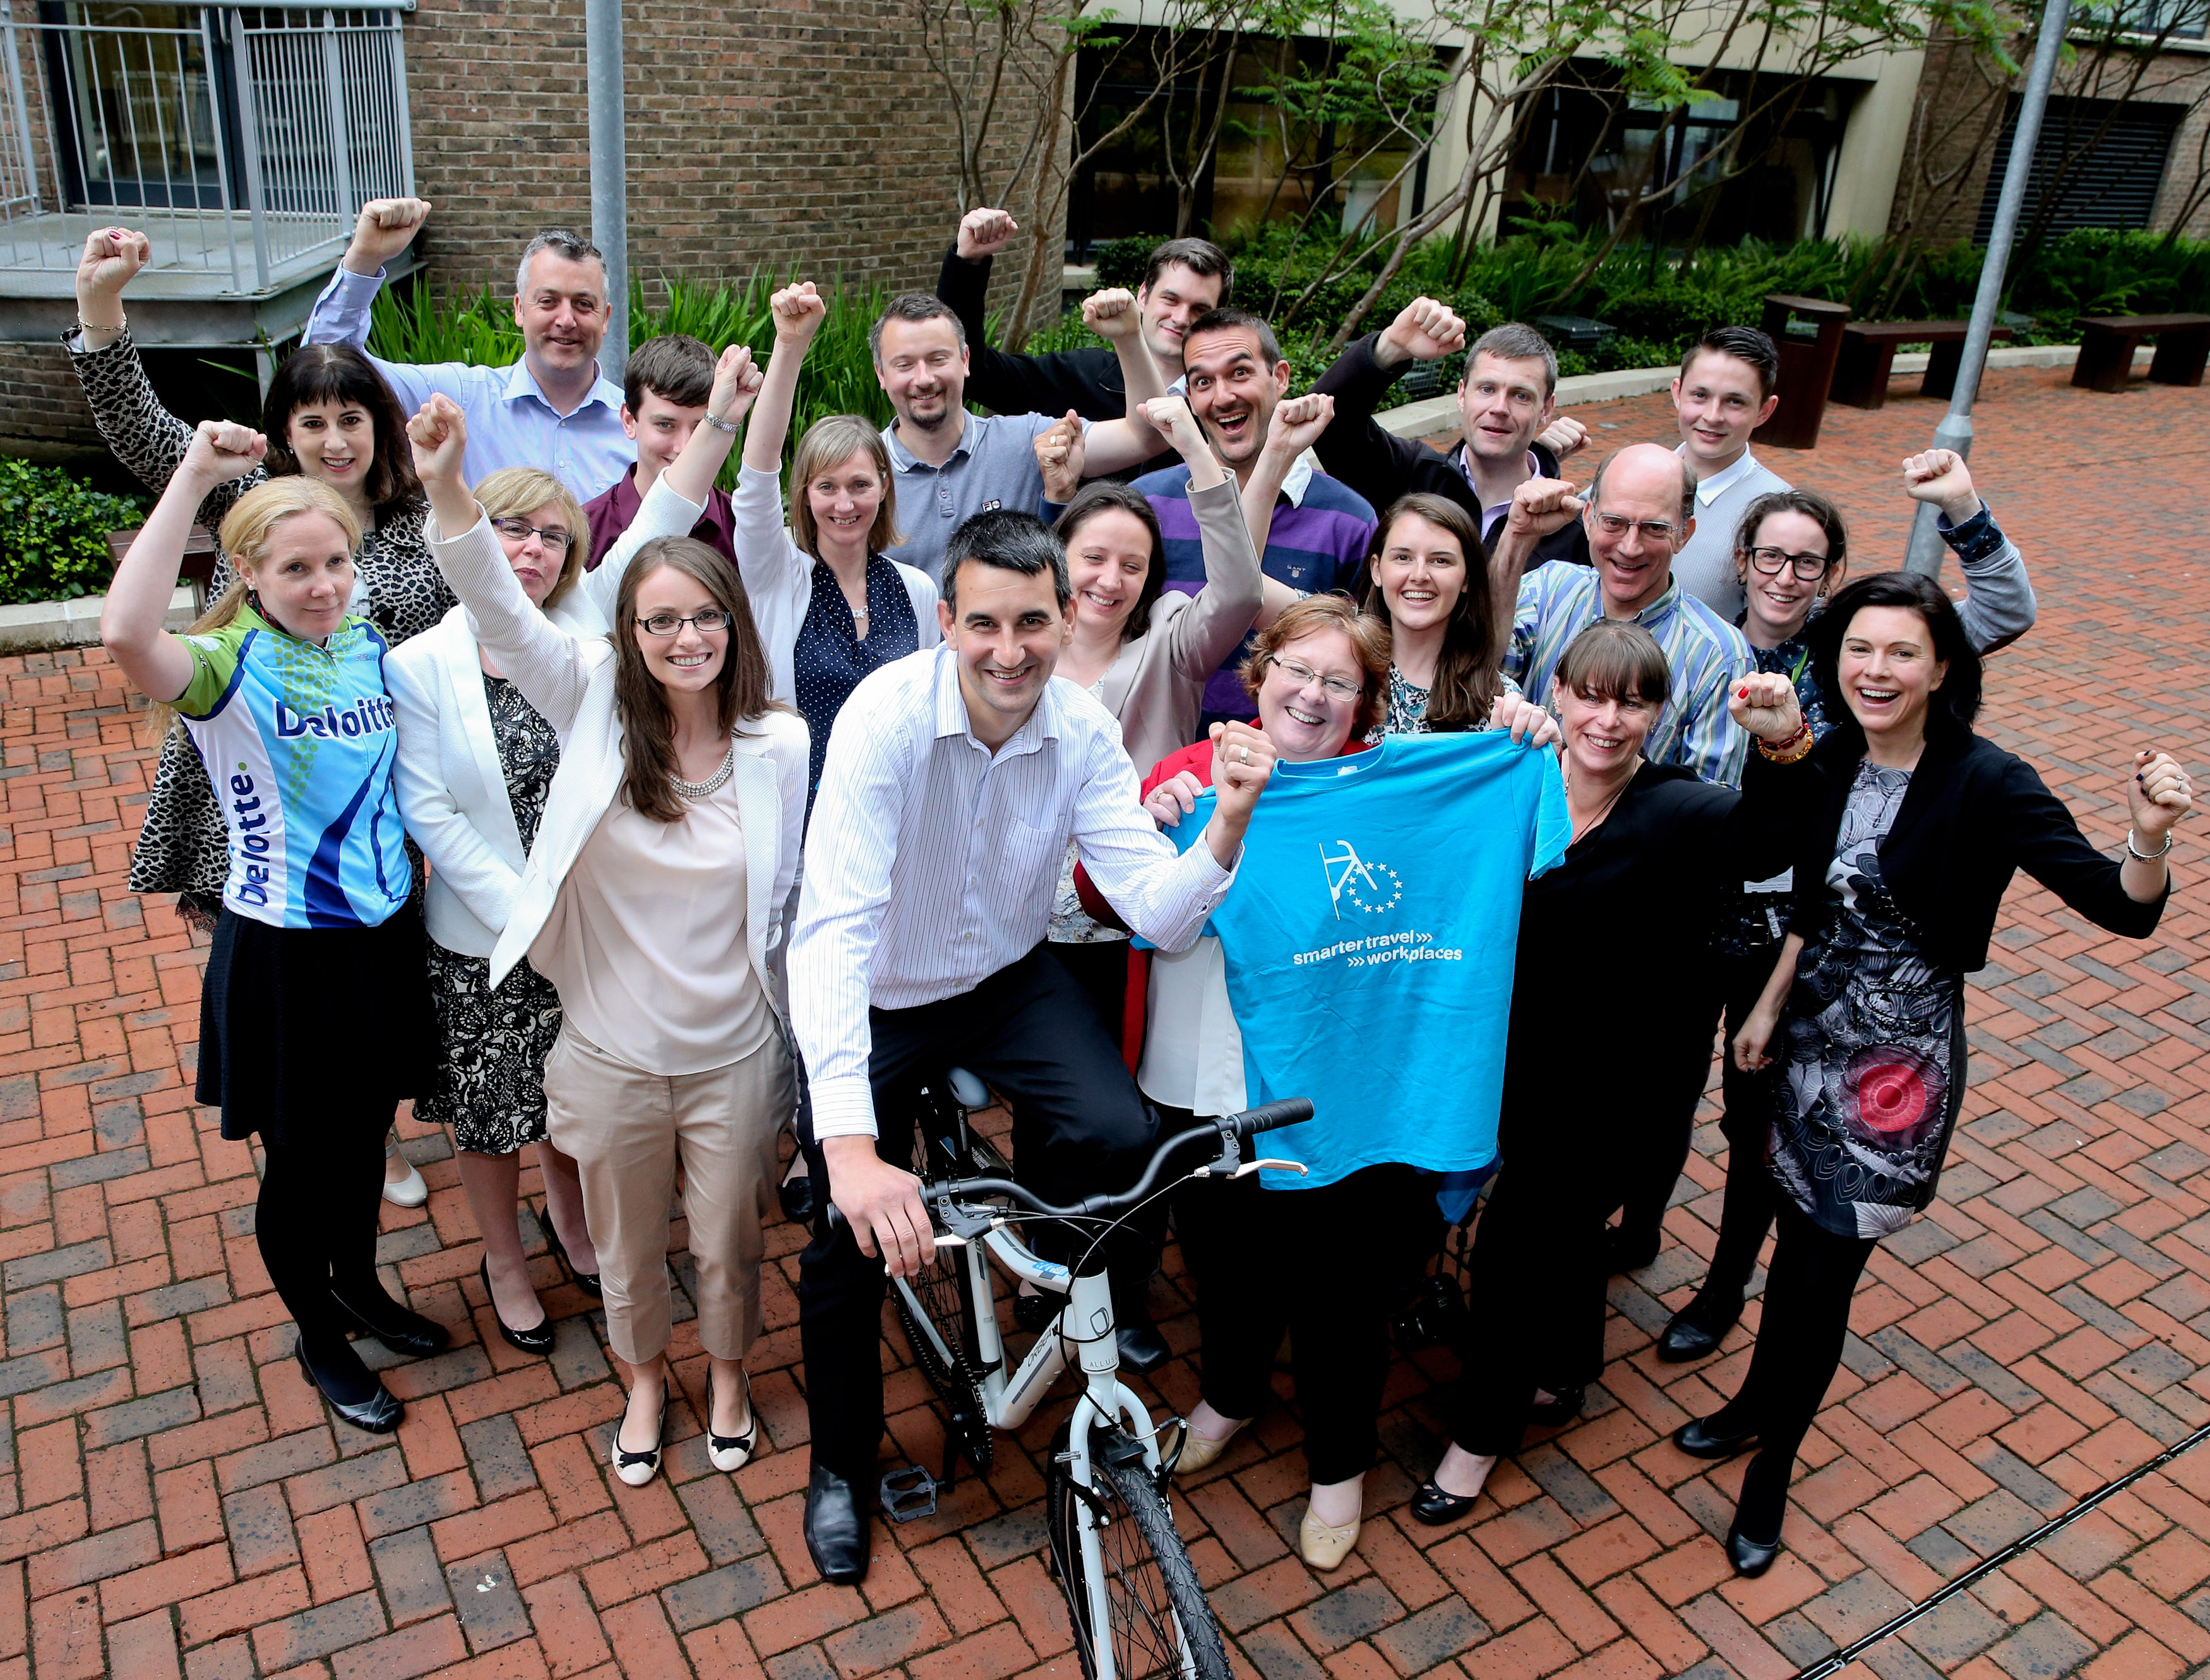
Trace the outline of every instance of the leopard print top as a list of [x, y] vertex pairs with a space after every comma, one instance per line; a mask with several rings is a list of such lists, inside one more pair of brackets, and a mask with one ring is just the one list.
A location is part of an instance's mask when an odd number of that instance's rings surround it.
[[[133, 892], [177, 892], [217, 903], [227, 872], [227, 837], [221, 813], [197, 752], [180, 727], [164, 740], [128, 882]], [[165, 488], [191, 442], [194, 429], [165, 408], [151, 385], [127, 330], [113, 344], [96, 351], [69, 350], [71, 360], [104, 440], [118, 460], [156, 494]], [[427, 509], [417, 505], [364, 535], [356, 570], [368, 596], [366, 617], [394, 647], [438, 623], [456, 602], [428, 551], [422, 532]], [[258, 467], [245, 476], [217, 486], [198, 509], [197, 522], [213, 530], [240, 498], [269, 476]], [[209, 595], [220, 595], [235, 576], [227, 556], [219, 556]]]

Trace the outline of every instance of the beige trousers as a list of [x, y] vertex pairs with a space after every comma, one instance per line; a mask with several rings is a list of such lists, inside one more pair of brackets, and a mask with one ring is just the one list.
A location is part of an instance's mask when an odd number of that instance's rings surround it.
[[741, 1360], [759, 1333], [763, 1224], [777, 1177], [777, 1130], [795, 1102], [793, 1067], [781, 1036], [773, 1034], [752, 1054], [718, 1069], [673, 1077], [646, 1073], [613, 1059], [565, 1025], [545, 1065], [549, 1138], [578, 1165], [588, 1226], [600, 1260], [609, 1342], [617, 1357], [631, 1365], [649, 1363], [666, 1351], [672, 1334], [672, 1299], [667, 1261], [671, 1206], [680, 1169], [682, 1202], [698, 1281], [697, 1326], [702, 1346], [714, 1357]]

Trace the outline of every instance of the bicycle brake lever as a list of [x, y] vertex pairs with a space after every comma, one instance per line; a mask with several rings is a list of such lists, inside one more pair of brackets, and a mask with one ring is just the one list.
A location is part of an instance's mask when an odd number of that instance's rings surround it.
[[1308, 1169], [1303, 1163], [1285, 1160], [1270, 1158], [1253, 1161], [1238, 1168], [1231, 1176], [1239, 1179], [1250, 1174], [1267, 1169], [1292, 1172], [1301, 1176], [1308, 1175]]

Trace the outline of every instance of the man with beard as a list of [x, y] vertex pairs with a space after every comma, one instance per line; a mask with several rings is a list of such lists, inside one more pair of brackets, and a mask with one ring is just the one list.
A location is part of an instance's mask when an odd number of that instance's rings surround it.
[[[957, 311], [932, 295], [913, 293], [895, 298], [870, 332], [874, 369], [897, 419], [881, 433], [891, 461], [900, 541], [885, 551], [888, 557], [937, 577], [950, 535], [976, 513], [1001, 509], [1035, 514], [1044, 488], [1033, 440], [1059, 421], [1054, 416], [1030, 414], [978, 415], [964, 408], [970, 352]], [[1090, 425], [1070, 413], [1066, 421], [1084, 427], [1088, 475], [1108, 474], [1143, 462], [1159, 450], [1162, 440], [1142, 415], [1141, 403], [1164, 394], [1159, 373], [1143, 342], [1134, 297], [1124, 289], [1096, 293], [1084, 302], [1084, 320], [1118, 352], [1131, 402], [1128, 417]]]
[[[537, 234], [521, 254], [512, 311], [525, 342], [522, 357], [510, 366], [492, 367], [455, 362], [415, 366], [371, 358], [409, 414], [440, 392], [461, 406], [468, 426], [465, 477], [471, 484], [503, 468], [528, 467], [551, 473], [584, 504], [607, 490], [637, 460], [637, 447], [622, 424], [623, 390], [599, 375], [598, 359], [609, 318], [607, 272], [599, 250], [577, 233], [557, 227]], [[347, 343], [365, 350], [373, 302], [383, 282], [385, 264], [406, 248], [431, 212], [426, 200], [374, 200], [364, 206], [338, 270], [314, 307], [304, 332], [305, 343]]]
[[[1374, 506], [1341, 482], [1315, 472], [1307, 453], [1330, 423], [1333, 404], [1320, 395], [1287, 399], [1292, 372], [1266, 320], [1243, 310], [1220, 307], [1193, 320], [1184, 338], [1183, 362], [1187, 402], [1223, 465], [1236, 477], [1253, 545], [1259, 548], [1264, 575], [1300, 595], [1356, 590], [1375, 521]], [[1194, 594], [1205, 582], [1201, 542], [1188, 496], [1189, 468], [1181, 464], [1138, 478], [1132, 487], [1147, 496], [1159, 520], [1164, 541], [1168, 588]], [[1203, 721], [1249, 720], [1256, 711], [1236, 673], [1247, 648], [1248, 638], [1206, 685]], [[1093, 444], [1086, 471], [1098, 473]]]

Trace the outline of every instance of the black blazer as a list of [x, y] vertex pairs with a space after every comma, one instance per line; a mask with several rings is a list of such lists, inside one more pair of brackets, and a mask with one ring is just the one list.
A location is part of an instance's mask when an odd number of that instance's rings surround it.
[[[2026, 762], [1960, 725], [1929, 723], [1928, 741], [1893, 825], [1878, 849], [1882, 876], [1894, 903], [1917, 934], [1924, 956], [1941, 969], [1964, 975], [1984, 967], [2002, 899], [2014, 873], [2020, 868], [2098, 926], [2127, 937], [2146, 938], [2158, 924], [2166, 899], [2144, 904], [2128, 897], [2119, 883], [2121, 865], [2088, 843], [2068, 810]], [[1826, 883], [1847, 798], [1863, 752], [1859, 732], [1846, 726], [1830, 734], [1814, 754], [1825, 779], [1826, 809], [1809, 830], [1795, 871], [1796, 897], [1790, 930], [1810, 937], [1824, 928], [1838, 901]]]
[[[1398, 437], [1383, 427], [1373, 418], [1376, 403], [1404, 369], [1383, 369], [1374, 359], [1375, 333], [1354, 341], [1316, 383], [1314, 389], [1335, 396], [1336, 415], [1314, 447], [1324, 469], [1367, 499], [1379, 515], [1400, 496], [1417, 491], [1438, 494], [1465, 509], [1477, 529], [1483, 529], [1483, 511], [1464, 468], [1464, 442], [1444, 453], [1417, 439]], [[1526, 572], [1553, 559], [1586, 565], [1591, 560], [1584, 523], [1577, 519], [1540, 541], [1526, 563]], [[1558, 477], [1561, 466], [1554, 455], [1539, 443], [1531, 447], [1544, 477]]]

